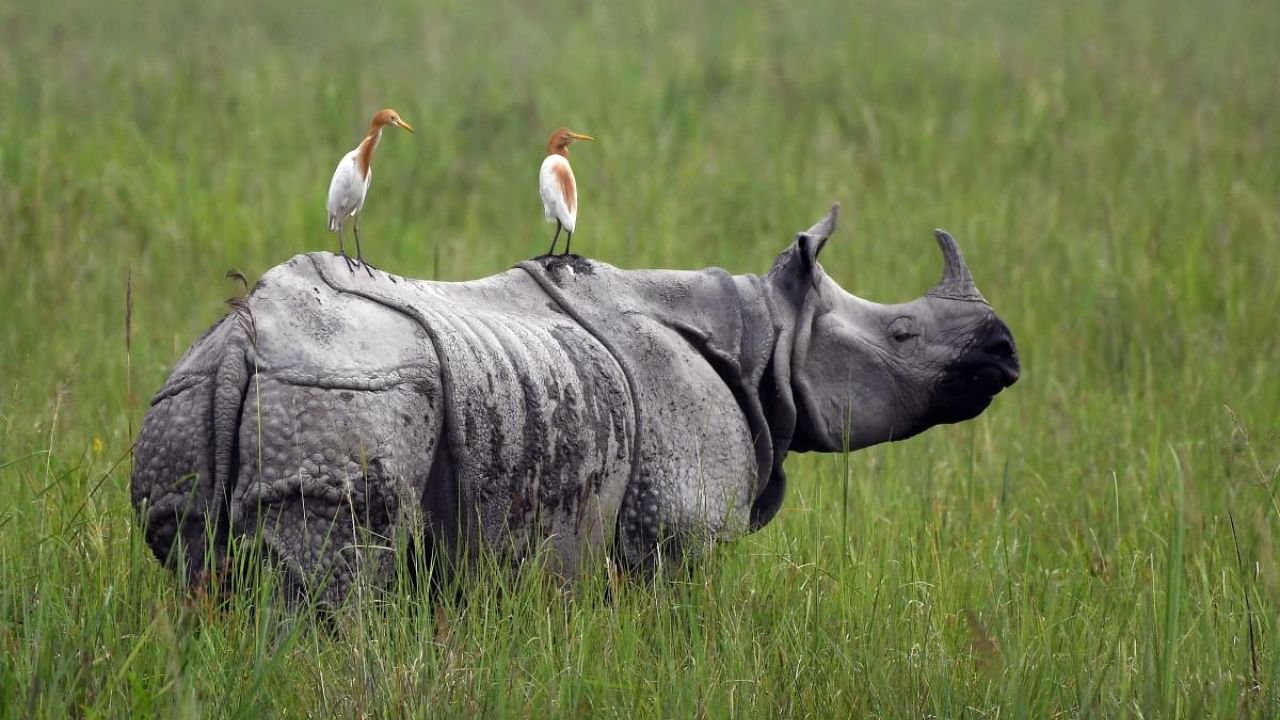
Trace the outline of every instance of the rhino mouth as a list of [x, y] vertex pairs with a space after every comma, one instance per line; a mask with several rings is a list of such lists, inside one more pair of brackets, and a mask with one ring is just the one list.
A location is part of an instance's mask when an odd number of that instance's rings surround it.
[[960, 363], [950, 368], [939, 384], [936, 397], [941, 400], [941, 406], [936, 408], [933, 419], [940, 424], [961, 422], [977, 416], [989, 407], [995, 396], [1018, 380], [1020, 372], [1015, 359], [984, 359]]
[[974, 390], [988, 396], [993, 396], [1015, 383], [1019, 377], [1019, 369], [1011, 363], [1005, 362], [987, 362], [971, 368], [966, 368], [961, 380], [966, 383]]

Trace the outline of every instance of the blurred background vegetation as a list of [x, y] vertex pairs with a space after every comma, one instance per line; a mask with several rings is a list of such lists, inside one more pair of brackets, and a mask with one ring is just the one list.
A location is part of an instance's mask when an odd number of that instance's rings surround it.
[[[1277, 311], [1280, 300], [1280, 7], [1267, 2], [774, 2], [640, 3], [534, 2], [50, 2], [0, 2], [0, 707], [9, 716], [311, 714], [771, 715], [1272, 716], [1276, 713], [1280, 422]], [[423, 599], [405, 595], [386, 612], [362, 608], [337, 636], [300, 629], [284, 616], [192, 606], [139, 545], [128, 500], [128, 449], [148, 400], [184, 349], [225, 310], [230, 266], [254, 277], [296, 253], [336, 249], [325, 227], [324, 198], [333, 167], [383, 106], [396, 107], [419, 132], [384, 137], [361, 227], [367, 257], [401, 275], [459, 281], [501, 271], [549, 244], [535, 185], [548, 133], [563, 124], [599, 138], [573, 148], [582, 204], [574, 250], [622, 267], [720, 267], [764, 273], [776, 252], [838, 199], [845, 212], [822, 262], [851, 293], [888, 303], [918, 296], [941, 270], [930, 229], [955, 233], [986, 296], [1016, 333], [1024, 378], [978, 420], [849, 457], [792, 457], [792, 495], [771, 527], [718, 553], [695, 583], [636, 587], [611, 605], [530, 589], [527, 603], [483, 598], [433, 614], [411, 611]]]

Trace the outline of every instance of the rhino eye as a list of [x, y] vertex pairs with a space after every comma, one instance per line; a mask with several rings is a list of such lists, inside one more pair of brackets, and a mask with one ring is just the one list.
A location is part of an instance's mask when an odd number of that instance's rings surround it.
[[898, 343], [904, 343], [919, 335], [911, 318], [903, 316], [895, 319], [890, 325], [888, 329], [888, 334], [891, 339]]

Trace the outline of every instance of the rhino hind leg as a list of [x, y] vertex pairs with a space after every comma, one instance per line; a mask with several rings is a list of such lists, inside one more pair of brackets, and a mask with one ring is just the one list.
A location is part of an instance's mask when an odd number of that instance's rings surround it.
[[380, 591], [389, 585], [410, 546], [430, 549], [421, 537], [422, 513], [419, 495], [440, 439], [439, 392], [428, 380], [405, 381], [372, 388], [337, 387], [314, 381], [303, 384], [271, 376], [258, 376], [252, 381], [240, 426], [239, 480], [231, 497], [231, 533], [250, 554], [260, 546], [263, 561], [279, 570], [281, 586], [290, 600], [337, 606], [353, 591]]

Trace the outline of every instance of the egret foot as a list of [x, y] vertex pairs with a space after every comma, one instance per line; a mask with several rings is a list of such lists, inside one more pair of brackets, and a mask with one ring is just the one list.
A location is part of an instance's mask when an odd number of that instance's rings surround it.
[[374, 277], [373, 271], [380, 271], [393, 283], [397, 282], [395, 278], [385, 271], [383, 271], [376, 267], [370, 264], [362, 258], [358, 256], [358, 261], [366, 270], [369, 274], [370, 277]]
[[354, 217], [353, 232], [355, 239], [357, 251], [357, 260], [360, 265], [364, 266], [370, 278], [374, 277], [372, 271], [376, 268], [367, 263], [363, 258], [360, 242], [360, 236], [358, 230], [358, 217]]
[[338, 232], [340, 248], [340, 255], [346, 263], [351, 273], [355, 274], [355, 264], [351, 258], [345, 253], [345, 245], [343, 239], [341, 224], [338, 227]]

